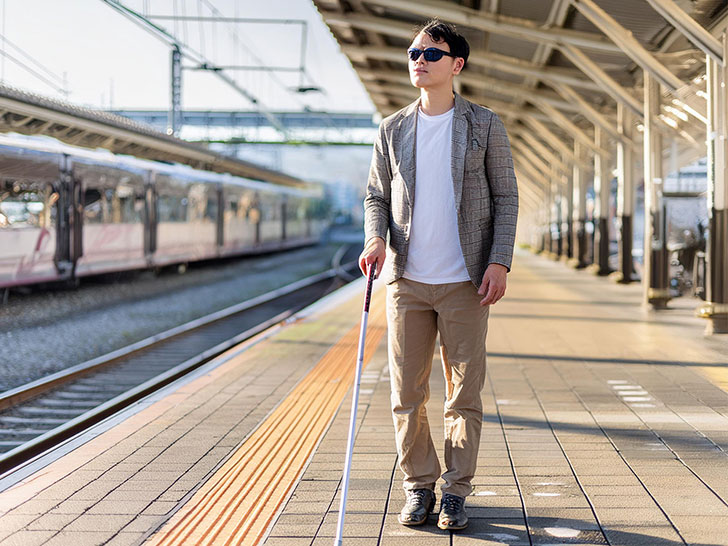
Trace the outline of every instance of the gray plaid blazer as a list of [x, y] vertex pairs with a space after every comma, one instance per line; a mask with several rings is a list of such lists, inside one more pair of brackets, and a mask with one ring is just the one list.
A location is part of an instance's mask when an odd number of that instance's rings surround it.
[[[451, 163], [460, 245], [468, 273], [475, 286], [479, 287], [488, 263], [504, 264], [510, 272], [515, 237], [518, 207], [518, 194], [509, 141], [504, 125], [496, 113], [491, 110], [468, 101], [455, 92]], [[386, 241], [389, 232], [388, 250], [384, 269], [380, 277], [388, 284], [400, 278], [405, 271], [414, 201], [416, 170], [416, 131], [417, 115], [420, 98], [411, 104], [386, 118], [381, 122], [375, 143], [364, 203], [365, 213], [365, 240], [378, 236]]]

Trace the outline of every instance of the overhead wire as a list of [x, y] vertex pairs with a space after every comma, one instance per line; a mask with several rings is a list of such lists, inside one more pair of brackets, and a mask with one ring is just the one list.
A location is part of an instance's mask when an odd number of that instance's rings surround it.
[[[55, 82], [32, 67], [26, 62], [9, 53], [4, 49], [0, 50], [0, 54], [4, 59], [6, 58], [15, 64], [40, 80], [56, 91], [67, 97], [68, 92], [61, 82], [61, 85]], [[39, 67], [53, 78], [63, 82], [63, 78], [56, 75], [39, 63], [31, 56], [16, 46], [16, 49], [22, 53], [34, 64]], [[8, 40], [3, 37], [3, 42], [6, 44], [11, 44]]]
[[[33, 64], [36, 68], [45, 73], [47, 77], [56, 80], [57, 85], [63, 82], [63, 78], [41, 63], [29, 53], [16, 44], [9, 40], [4, 33], [1, 36], [3, 45], [8, 45], [16, 52], [26, 59], [26, 62]], [[5, 47], [3, 47], [3, 51], [5, 51]]]
[[[140, 13], [128, 7], [120, 0], [100, 0], [127, 18], [155, 37], [164, 41], [169, 45], [178, 47], [183, 56], [191, 60], [200, 66], [215, 68], [215, 64], [203, 54], [164, 28], [156, 24]], [[265, 116], [269, 121], [284, 137], [288, 139], [288, 132], [279, 119], [262, 104], [259, 99], [242, 87], [222, 69], [213, 70], [213, 74], [221, 79], [254, 104], [258, 112]]]

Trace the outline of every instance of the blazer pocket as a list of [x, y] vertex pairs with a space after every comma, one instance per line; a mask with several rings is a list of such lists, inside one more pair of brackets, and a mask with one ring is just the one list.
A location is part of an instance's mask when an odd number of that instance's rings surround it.
[[486, 142], [482, 136], [476, 135], [475, 134], [470, 137], [469, 145], [466, 154], [466, 158], [474, 158], [483, 159], [485, 155], [487, 148]]

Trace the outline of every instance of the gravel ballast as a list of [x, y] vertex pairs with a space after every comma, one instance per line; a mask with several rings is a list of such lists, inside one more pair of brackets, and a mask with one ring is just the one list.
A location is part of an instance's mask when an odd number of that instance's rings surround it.
[[345, 243], [329, 243], [273, 254], [202, 264], [191, 264], [184, 274], [178, 274], [174, 267], [158, 276], [150, 271], [127, 273], [120, 276], [84, 280], [79, 288], [72, 290], [34, 291], [29, 294], [11, 293], [8, 302], [0, 307], [0, 391], [18, 386], [107, 353], [189, 321], [246, 300], [330, 268], [333, 256]]

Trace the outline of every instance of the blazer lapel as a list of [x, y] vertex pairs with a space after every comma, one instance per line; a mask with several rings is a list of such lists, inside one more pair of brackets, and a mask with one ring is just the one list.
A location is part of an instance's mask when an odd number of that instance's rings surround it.
[[418, 112], [420, 101], [420, 97], [417, 100], [409, 105], [403, 117], [399, 127], [400, 131], [400, 139], [401, 145], [399, 171], [404, 181], [408, 199], [411, 207], [414, 207], [414, 198], [416, 171], [416, 135]]
[[466, 115], [467, 107], [465, 101], [458, 93], [454, 93], [455, 102], [453, 118], [451, 158], [451, 171], [453, 183], [455, 205], [457, 211], [459, 211], [462, 198], [465, 156], [467, 145], [467, 122]]

